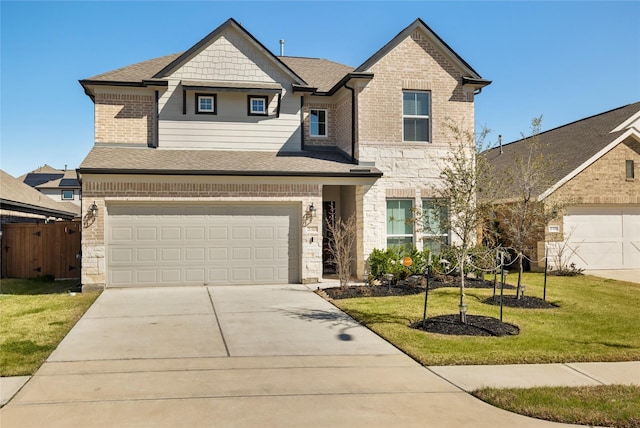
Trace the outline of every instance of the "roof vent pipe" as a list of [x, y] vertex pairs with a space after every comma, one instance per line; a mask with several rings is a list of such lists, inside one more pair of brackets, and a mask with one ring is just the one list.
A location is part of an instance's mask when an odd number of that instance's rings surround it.
[[502, 137], [500, 134], [498, 137], [500, 153], [501, 154], [503, 153], [502, 138]]
[[284, 39], [280, 39], [279, 41], [280, 45], [280, 56], [284, 56], [284, 47], [285, 41]]

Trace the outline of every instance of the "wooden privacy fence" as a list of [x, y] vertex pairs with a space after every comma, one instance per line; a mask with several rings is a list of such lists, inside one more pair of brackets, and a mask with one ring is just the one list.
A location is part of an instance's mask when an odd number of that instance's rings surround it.
[[45, 275], [52, 275], [56, 278], [80, 278], [81, 225], [79, 221], [63, 221], [65, 222], [6, 224], [2, 225], [2, 277], [19, 278], [32, 278]]

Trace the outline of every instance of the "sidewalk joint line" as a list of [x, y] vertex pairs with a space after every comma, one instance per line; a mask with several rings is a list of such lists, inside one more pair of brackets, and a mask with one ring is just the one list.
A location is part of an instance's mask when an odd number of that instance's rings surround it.
[[602, 385], [606, 385], [604, 382], [579, 370], [575, 367], [571, 366], [572, 363], [562, 363], [562, 365], [586, 377]]

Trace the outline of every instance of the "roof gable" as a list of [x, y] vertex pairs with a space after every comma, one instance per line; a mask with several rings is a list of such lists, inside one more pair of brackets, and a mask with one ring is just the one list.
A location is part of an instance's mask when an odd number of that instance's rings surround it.
[[[231, 18], [224, 23], [188, 50], [176, 58], [152, 77], [157, 79], [170, 78], [201, 80], [216, 80], [273, 81], [275, 76], [284, 74], [293, 82], [297, 84], [305, 84], [304, 80], [273, 54], [238, 23]], [[229, 57], [235, 58], [233, 62], [229, 61]], [[223, 61], [216, 61], [216, 58], [223, 58]]]
[[418, 18], [362, 64], [354, 70], [357, 72], [363, 72], [368, 71], [383, 57], [416, 31], [420, 31], [424, 37], [450, 61], [455, 67], [459, 69], [462, 75], [467, 77], [469, 82], [481, 87], [492, 83], [484, 79], [465, 61], [419, 18]]

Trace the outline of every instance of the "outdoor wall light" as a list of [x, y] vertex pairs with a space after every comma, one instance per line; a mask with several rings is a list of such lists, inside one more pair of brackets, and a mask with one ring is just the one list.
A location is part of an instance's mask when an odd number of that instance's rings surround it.
[[89, 206], [89, 211], [93, 217], [97, 216], [98, 210], [98, 208], [94, 201], [90, 207]]
[[312, 202], [308, 209], [309, 213], [311, 217], [311, 218], [315, 218], [317, 213], [317, 209], [315, 207], [313, 203]]

